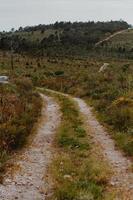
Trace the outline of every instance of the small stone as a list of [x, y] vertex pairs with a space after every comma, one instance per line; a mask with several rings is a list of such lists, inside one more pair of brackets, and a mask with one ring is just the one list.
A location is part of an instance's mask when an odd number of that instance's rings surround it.
[[133, 185], [132, 185], [128, 188], [133, 189]]
[[11, 180], [10, 179], [6, 179], [5, 182], [6, 183], [11, 183]]
[[44, 194], [44, 191], [40, 190], [40, 192], [39, 190], [40, 194]]
[[45, 193], [46, 197], [48, 194], [46, 191]]
[[71, 179], [73, 178], [69, 175], [64, 175], [64, 179]]
[[115, 186], [115, 182], [113, 182], [109, 183], [113, 186]]

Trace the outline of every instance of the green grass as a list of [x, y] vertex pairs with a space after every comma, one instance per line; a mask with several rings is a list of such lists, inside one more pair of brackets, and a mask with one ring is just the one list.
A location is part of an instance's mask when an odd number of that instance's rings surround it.
[[122, 133], [118, 132], [120, 133], [115, 133], [114, 136], [113, 136], [116, 142], [117, 146], [123, 150], [124, 150], [125, 154], [129, 156], [133, 156], [133, 140], [132, 135], [128, 135], [128, 137], [126, 134]]

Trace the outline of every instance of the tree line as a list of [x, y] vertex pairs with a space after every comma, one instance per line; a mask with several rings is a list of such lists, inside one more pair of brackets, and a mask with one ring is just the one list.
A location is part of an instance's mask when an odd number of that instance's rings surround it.
[[[46, 25], [42, 25], [20, 28], [18, 30], [0, 34], [0, 49], [5, 50], [9, 50], [12, 48], [15, 50], [13, 51], [19, 53], [26, 52], [32, 54], [43, 56], [58, 55], [63, 55], [88, 54], [88, 52], [92, 50], [94, 46], [97, 42], [115, 32], [129, 28], [131, 26], [127, 22], [123, 21], [119, 21], [99, 22], [90, 21], [88, 22], [73, 22], [75, 23], [67, 22], [57, 22], [54, 24]], [[10, 47], [12, 43], [13, 47]], [[38, 34], [38, 37], [35, 36]]]

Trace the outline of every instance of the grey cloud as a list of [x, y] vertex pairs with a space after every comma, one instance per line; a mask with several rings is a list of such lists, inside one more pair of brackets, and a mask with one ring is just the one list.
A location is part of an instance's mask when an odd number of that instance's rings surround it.
[[52, 23], [56, 21], [81, 21], [96, 20], [94, 21], [102, 20], [102, 21], [123, 19], [133, 24], [133, 17], [132, 13], [133, 7], [133, 0], [22, 0], [0, 0], [0, 30], [6, 29], [10, 29], [12, 27], [16, 28], [20, 26], [33, 25], [43, 23]]

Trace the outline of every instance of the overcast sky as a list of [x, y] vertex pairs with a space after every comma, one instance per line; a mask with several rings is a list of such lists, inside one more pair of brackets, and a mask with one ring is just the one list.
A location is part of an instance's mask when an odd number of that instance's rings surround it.
[[133, 0], [0, 0], [0, 30], [8, 30], [12, 28], [12, 27], [17, 28], [21, 26], [52, 23], [56, 21], [86, 21], [93, 20], [98, 21], [117, 20], [121, 19], [125, 20], [131, 24], [133, 24]]

